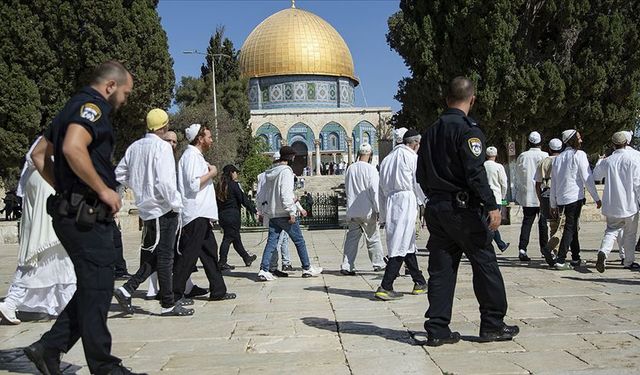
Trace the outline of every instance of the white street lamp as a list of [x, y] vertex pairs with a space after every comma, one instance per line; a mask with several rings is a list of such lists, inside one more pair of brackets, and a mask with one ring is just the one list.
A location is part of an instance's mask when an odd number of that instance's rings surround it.
[[[218, 54], [212, 54], [211, 64], [212, 84], [213, 101], [214, 111], [214, 137], [217, 143], [218, 139], [218, 133], [217, 112], [217, 102], [216, 91], [215, 68], [215, 57], [220, 57], [225, 56], [223, 57], [231, 58], [231, 56], [224, 54], [220, 53]], [[185, 54], [194, 54], [207, 55], [207, 53], [201, 52], [197, 50], [186, 50], [182, 52]]]

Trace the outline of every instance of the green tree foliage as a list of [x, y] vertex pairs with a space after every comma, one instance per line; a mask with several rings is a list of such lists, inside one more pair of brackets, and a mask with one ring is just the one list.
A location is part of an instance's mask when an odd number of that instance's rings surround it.
[[512, 138], [522, 141], [528, 132], [535, 129], [544, 133], [547, 139], [559, 135], [560, 130], [576, 127], [583, 133], [587, 150], [594, 151], [616, 130], [632, 128], [637, 121], [640, 103], [640, 2], [618, 0], [446, 0], [423, 1], [401, 0], [400, 10], [389, 19], [388, 42], [404, 59], [412, 74], [400, 82], [396, 98], [404, 104], [394, 120], [397, 125], [424, 128], [432, 124], [444, 107], [447, 82], [455, 76], [464, 75], [476, 81], [478, 101], [472, 113], [481, 123], [490, 140], [498, 144]]
[[168, 52], [167, 38], [156, 10], [157, 0], [107, 0], [99, 2], [87, 0], [8, 0], [0, 3], [0, 34], [3, 87], [14, 89], [0, 93], [0, 111], [4, 114], [6, 109], [14, 107], [13, 113], [31, 113], [34, 107], [38, 116], [0, 116], [0, 128], [7, 142], [0, 152], [0, 172], [4, 177], [9, 168], [19, 168], [20, 161], [14, 155], [24, 156], [34, 136], [47, 126], [69, 97], [86, 84], [91, 71], [104, 60], [113, 59], [121, 61], [133, 72], [135, 85], [128, 103], [113, 120], [116, 133], [116, 156], [122, 154], [127, 146], [144, 132], [144, 119], [147, 111], [154, 107], [166, 108], [170, 103], [174, 83], [173, 62]]
[[272, 163], [272, 159], [263, 152], [268, 150], [266, 143], [258, 138], [254, 138], [248, 153], [248, 155], [245, 159], [242, 165], [242, 172], [240, 176], [242, 184], [246, 190], [252, 189], [257, 180], [257, 176], [270, 167]]
[[[209, 127], [213, 128], [213, 106], [211, 72], [211, 61], [215, 58], [216, 88], [218, 111], [218, 132], [219, 140], [214, 143], [213, 149], [208, 156], [210, 161], [220, 167], [229, 163], [237, 164], [243, 171], [243, 176], [253, 179], [258, 175], [248, 176], [244, 169], [245, 163], [255, 163], [256, 157], [256, 141], [251, 135], [251, 129], [249, 124], [250, 114], [247, 92], [248, 81], [241, 78], [238, 60], [238, 52], [231, 41], [224, 36], [224, 27], [218, 27], [210, 40], [205, 61], [201, 68], [201, 74], [200, 78], [190, 77], [182, 77], [180, 86], [176, 89], [176, 102], [180, 110], [175, 118], [180, 127], [185, 127], [194, 122], [201, 123], [206, 119]], [[216, 56], [221, 53], [227, 56]]]

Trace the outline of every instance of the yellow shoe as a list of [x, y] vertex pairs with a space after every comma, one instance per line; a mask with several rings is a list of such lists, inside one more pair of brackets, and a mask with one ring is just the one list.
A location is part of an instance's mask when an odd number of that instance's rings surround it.
[[398, 299], [402, 297], [402, 294], [394, 291], [393, 290], [389, 291], [384, 289], [380, 286], [375, 293], [375, 298], [386, 301]]
[[412, 293], [414, 295], [419, 295], [426, 294], [427, 292], [427, 284], [421, 284], [423, 285], [418, 284], [414, 284], [413, 290]]

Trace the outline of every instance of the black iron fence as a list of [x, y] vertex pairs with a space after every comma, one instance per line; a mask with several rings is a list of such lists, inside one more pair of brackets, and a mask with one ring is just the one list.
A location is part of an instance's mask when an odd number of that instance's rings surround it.
[[[300, 217], [300, 222], [302, 226], [307, 226], [311, 229], [324, 228], [339, 227], [339, 220], [338, 211], [339, 199], [338, 195], [332, 194], [313, 194], [313, 205], [303, 200], [301, 204], [309, 214], [305, 217]], [[249, 228], [256, 228], [263, 225], [258, 220], [257, 216], [251, 214], [243, 207], [241, 211], [241, 219], [242, 227]]]

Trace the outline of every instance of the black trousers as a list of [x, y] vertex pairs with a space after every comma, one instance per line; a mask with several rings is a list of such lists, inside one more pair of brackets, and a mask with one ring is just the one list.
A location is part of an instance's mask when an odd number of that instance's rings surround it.
[[176, 301], [183, 297], [187, 280], [192, 272], [198, 258], [201, 260], [210, 285], [209, 289], [212, 297], [221, 297], [225, 295], [227, 290], [222, 274], [218, 268], [217, 244], [209, 218], [197, 218], [190, 222], [182, 228], [182, 232], [178, 246], [180, 254], [176, 260], [174, 267], [173, 287], [174, 293], [174, 297]]
[[428, 201], [426, 209], [426, 221], [430, 236], [427, 245], [429, 251], [428, 280], [428, 295], [429, 307], [425, 315], [428, 319], [424, 325], [429, 337], [440, 338], [448, 337], [451, 332], [449, 328], [458, 269], [462, 254], [466, 255], [471, 264], [473, 272], [473, 286], [475, 295], [478, 300], [481, 320], [480, 331], [484, 332], [500, 329], [503, 325], [503, 319], [507, 310], [507, 302], [504, 283], [492, 244], [493, 234], [488, 228], [480, 209], [464, 209], [454, 208], [451, 201]]
[[228, 260], [228, 255], [231, 243], [234, 247], [234, 248], [245, 262], [250, 256], [246, 250], [241, 240], [240, 232], [241, 224], [240, 212], [236, 210], [225, 210], [220, 212], [220, 218], [219, 223], [223, 231], [223, 238], [220, 247], [220, 251], [219, 264], [226, 264]]
[[556, 261], [558, 263], [564, 263], [567, 255], [568, 249], [571, 248], [571, 254], [572, 260], [580, 260], [580, 248], [578, 232], [579, 219], [584, 200], [580, 200], [566, 205], [558, 205], [559, 214], [565, 214], [565, 223], [558, 251], [558, 255]]
[[410, 253], [403, 257], [399, 256], [389, 258], [385, 271], [381, 285], [384, 290], [393, 290], [393, 284], [399, 273], [401, 267], [404, 261], [407, 270], [409, 271], [414, 283], [421, 285], [423, 285], [427, 283], [419, 267], [416, 255], [415, 253]]
[[539, 245], [541, 250], [547, 247], [546, 246], [548, 241], [548, 234], [547, 217], [544, 210], [542, 210], [538, 207], [523, 207], [523, 218], [519, 240], [519, 249], [526, 251], [529, 243], [530, 235], [534, 220], [538, 216]]
[[141, 285], [152, 273], [157, 271], [158, 279], [160, 302], [163, 308], [168, 308], [174, 306], [173, 282], [174, 247], [178, 220], [178, 214], [172, 211], [156, 219], [144, 221], [143, 228], [142, 248], [140, 258], [140, 268], [123, 286], [131, 295]]
[[115, 260], [115, 275], [118, 276], [128, 273], [127, 266], [123, 253], [123, 249], [122, 234], [120, 228], [116, 222], [112, 222], [113, 228], [113, 240], [115, 252], [116, 259]]
[[110, 354], [111, 350], [111, 336], [107, 326], [107, 316], [113, 295], [115, 254], [113, 240], [113, 225], [109, 223], [97, 223], [90, 229], [84, 229], [76, 226], [74, 218], [64, 217], [55, 214], [52, 221], [55, 232], [73, 263], [77, 281], [77, 290], [50, 330], [42, 336], [41, 341], [48, 353], [68, 352], [81, 337], [88, 368], [92, 374], [106, 374], [116, 365], [120, 363], [120, 359]]

